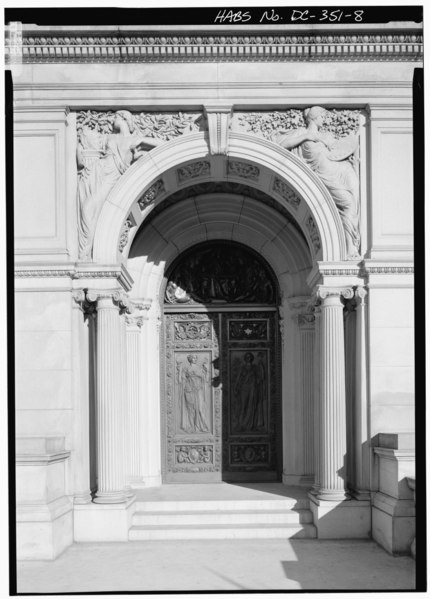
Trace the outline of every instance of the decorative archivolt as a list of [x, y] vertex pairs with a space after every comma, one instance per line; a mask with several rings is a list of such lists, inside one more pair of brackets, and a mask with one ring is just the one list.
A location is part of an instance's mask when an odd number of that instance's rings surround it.
[[[126, 170], [155, 147], [187, 134], [206, 131], [208, 122], [203, 113], [170, 112], [164, 113], [137, 113], [122, 110], [115, 112], [80, 111], [77, 116], [78, 145], [77, 150], [78, 175], [79, 235], [79, 259], [85, 261], [91, 260], [93, 239], [98, 216], [109, 193]], [[327, 110], [318, 106], [303, 110], [293, 109], [271, 112], [239, 112], [225, 122], [227, 137], [229, 129], [265, 138], [294, 153], [316, 173], [332, 195], [344, 227], [348, 258], [359, 257], [360, 234], [359, 229], [359, 136], [360, 112], [356, 110]], [[261, 169], [255, 164], [231, 158], [227, 161], [225, 174], [213, 173], [211, 160], [203, 158], [176, 167], [177, 186], [188, 185], [190, 180], [236, 178], [259, 184]], [[302, 198], [278, 177], [274, 177], [270, 191], [280, 197], [295, 210], [299, 208]], [[162, 177], [154, 181], [137, 202], [141, 210], [154, 203], [165, 191], [165, 184]], [[310, 216], [305, 225], [316, 254], [321, 247], [317, 225]], [[118, 248], [121, 253], [127, 243], [129, 231], [137, 224], [130, 214], [124, 222]], [[226, 153], [228, 146], [228, 137], [223, 142], [209, 143], [210, 153]], [[213, 107], [205, 114], [209, 118], [215, 114]], [[224, 106], [223, 115], [228, 114]]]

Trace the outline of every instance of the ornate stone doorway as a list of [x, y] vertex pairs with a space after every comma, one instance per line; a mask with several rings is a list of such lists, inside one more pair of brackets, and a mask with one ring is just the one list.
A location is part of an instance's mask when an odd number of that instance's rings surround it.
[[163, 480], [169, 482], [262, 481], [280, 479], [281, 470], [281, 412], [280, 401], [281, 387], [276, 284], [269, 268], [258, 255], [238, 243], [211, 242], [196, 246], [179, 258], [173, 265], [168, 276], [164, 300], [162, 391], [162, 416]]

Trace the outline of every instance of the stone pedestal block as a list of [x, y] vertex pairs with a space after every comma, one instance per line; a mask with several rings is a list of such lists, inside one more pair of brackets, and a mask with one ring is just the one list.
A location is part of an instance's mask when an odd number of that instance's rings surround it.
[[65, 464], [71, 452], [64, 450], [64, 437], [22, 437], [17, 439], [16, 446], [17, 542], [17, 556], [18, 560], [37, 559], [54, 559], [73, 542], [73, 532], [72, 501], [65, 495]]
[[75, 505], [74, 514], [74, 542], [103, 542], [128, 541], [128, 536], [131, 525], [131, 519], [136, 507], [136, 499], [134, 496], [124, 503]]
[[415, 477], [415, 462], [414, 435], [407, 433], [402, 434], [379, 434], [376, 440], [378, 446], [374, 448], [378, 478], [378, 491], [374, 494], [372, 504], [372, 537], [389, 552], [395, 555], [411, 555], [411, 546], [415, 537], [415, 511], [414, 492], [408, 484], [408, 477]]
[[353, 500], [333, 501], [334, 500], [326, 501], [322, 500], [309, 493], [310, 504], [310, 508], [313, 515], [313, 522], [317, 529], [317, 536], [321, 539], [336, 539], [369, 538], [371, 535], [371, 512], [370, 501], [357, 501]]

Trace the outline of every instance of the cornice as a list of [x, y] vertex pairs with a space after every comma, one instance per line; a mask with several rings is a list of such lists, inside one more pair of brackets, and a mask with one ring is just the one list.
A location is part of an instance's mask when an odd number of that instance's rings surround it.
[[[62, 31], [57, 30], [23, 30], [22, 62], [27, 63], [68, 63], [181, 62], [251, 62], [364, 61], [420, 61], [423, 57], [422, 43], [423, 39], [420, 29], [409, 32], [406, 28], [401, 32], [388, 33], [379, 31], [348, 30], [334, 34], [323, 30], [288, 31], [288, 35], [279, 35], [279, 30], [273, 32], [255, 31], [233, 35], [229, 31], [224, 34], [191, 32], [187, 35], [180, 31], [150, 33], [136, 30], [124, 31]], [[9, 63], [9, 48], [5, 48], [5, 60]]]

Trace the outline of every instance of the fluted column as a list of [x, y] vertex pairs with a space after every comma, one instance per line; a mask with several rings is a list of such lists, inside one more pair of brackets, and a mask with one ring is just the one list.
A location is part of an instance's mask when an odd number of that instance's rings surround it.
[[74, 487], [74, 504], [85, 504], [91, 502], [90, 483], [89, 411], [88, 358], [88, 324], [85, 320], [85, 294], [83, 290], [75, 290], [72, 294], [73, 299], [72, 308], [72, 338], [73, 372], [73, 395], [74, 399], [73, 410], [73, 437], [72, 460]]
[[141, 362], [141, 331], [144, 320], [143, 315], [126, 315], [127, 331], [126, 339], [127, 345], [127, 379], [128, 391], [127, 395], [129, 419], [130, 428], [128, 437], [129, 447], [129, 459], [127, 471], [128, 481], [133, 487], [139, 484], [143, 486], [144, 469], [142, 440], [143, 434], [142, 423], [143, 425], [141, 379], [140, 378], [142, 365]]
[[121, 402], [123, 401], [123, 362], [120, 355], [122, 347], [121, 340], [121, 326], [119, 310], [120, 293], [116, 292], [98, 294], [89, 292], [87, 296], [90, 301], [97, 301], [97, 420], [98, 488], [94, 502], [99, 503], [121, 503], [126, 501], [125, 488], [124, 454], [123, 437], [123, 418]]
[[342, 296], [349, 298], [353, 295], [352, 289], [318, 288], [318, 295], [321, 300], [320, 335], [320, 454], [321, 458], [319, 476], [320, 487], [318, 493], [318, 498], [325, 500], [341, 500], [346, 498], [345, 488], [346, 482], [346, 421], [345, 398], [345, 357], [343, 311]]

